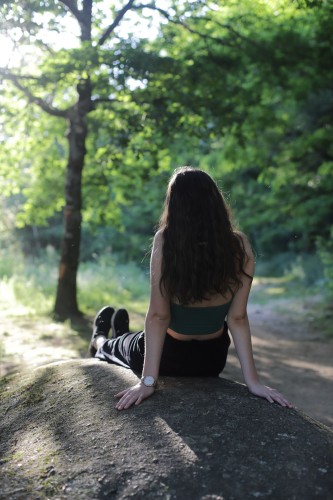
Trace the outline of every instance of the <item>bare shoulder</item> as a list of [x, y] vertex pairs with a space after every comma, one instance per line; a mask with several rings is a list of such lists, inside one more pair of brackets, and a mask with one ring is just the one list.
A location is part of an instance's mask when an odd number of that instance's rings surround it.
[[163, 242], [163, 229], [159, 229], [155, 234], [154, 238], [154, 242], [161, 243]]
[[164, 241], [164, 237], [163, 230], [161, 229], [156, 232], [154, 237], [153, 246], [154, 252], [162, 251], [162, 249]]
[[158, 230], [155, 235], [154, 237], [153, 244], [152, 253], [152, 257], [155, 259], [161, 259], [163, 245], [164, 239], [163, 234], [163, 230]]
[[244, 248], [245, 252], [249, 259], [254, 258], [252, 248], [250, 243], [247, 237], [243, 232], [239, 231], [234, 231], [235, 235], [239, 238]]

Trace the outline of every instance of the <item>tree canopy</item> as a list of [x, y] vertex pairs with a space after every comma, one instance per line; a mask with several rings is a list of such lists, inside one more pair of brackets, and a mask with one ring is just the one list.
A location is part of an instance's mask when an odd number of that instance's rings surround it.
[[160, 2], [71, 0], [19, 2], [15, 0], [1, 4], [0, 33], [14, 49], [12, 57], [0, 70], [2, 80], [0, 129], [2, 194], [19, 204], [17, 219], [19, 225], [49, 225], [65, 209], [65, 235], [71, 233], [66, 226], [66, 216], [74, 206], [77, 241], [66, 246], [76, 248], [73, 271], [76, 277], [80, 246], [81, 210], [85, 231], [108, 226], [126, 230], [123, 240], [113, 230], [114, 248], [127, 247], [127, 255], [134, 258], [136, 246], [142, 251], [142, 241], [151, 233], [161, 208], [167, 176], [179, 164], [190, 164], [206, 169], [216, 178], [231, 204], [238, 223], [261, 252], [274, 252], [289, 249], [314, 251], [317, 241], [325, 249], [331, 238], [333, 200], [332, 93], [332, 5], [331, 1], [248, 0]]

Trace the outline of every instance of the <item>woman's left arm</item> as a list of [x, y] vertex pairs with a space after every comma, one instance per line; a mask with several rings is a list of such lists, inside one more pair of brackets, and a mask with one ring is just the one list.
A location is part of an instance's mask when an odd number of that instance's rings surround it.
[[266, 399], [271, 403], [276, 402], [285, 407], [293, 407], [290, 403], [281, 393], [274, 389], [261, 383], [255, 366], [252, 349], [251, 334], [247, 314], [243, 317], [236, 318], [228, 316], [228, 325], [233, 338], [234, 343], [241, 367], [245, 382], [250, 392], [255, 395]]
[[241, 276], [242, 285], [235, 294], [227, 318], [229, 327], [240, 363], [245, 382], [250, 392], [255, 395], [265, 398], [270, 402], [276, 402], [285, 407], [293, 407], [284, 396], [276, 390], [269, 387], [261, 383], [254, 362], [252, 347], [251, 334], [247, 311], [247, 304], [252, 282], [252, 277], [254, 273], [254, 257], [249, 243], [244, 235], [240, 235], [243, 242], [247, 257], [246, 261], [244, 264], [244, 270], [246, 274]]

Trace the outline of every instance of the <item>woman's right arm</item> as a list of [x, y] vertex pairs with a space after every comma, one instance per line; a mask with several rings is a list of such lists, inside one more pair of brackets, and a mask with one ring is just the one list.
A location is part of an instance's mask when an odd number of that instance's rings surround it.
[[[150, 302], [145, 321], [145, 352], [142, 376], [152, 376], [157, 381], [164, 341], [170, 318], [170, 304], [168, 299], [162, 294], [159, 286], [161, 274], [163, 239], [163, 234], [159, 231], [155, 236], [152, 250], [150, 266]], [[138, 384], [115, 395], [119, 400], [116, 406], [118, 410], [126, 409], [134, 404], [137, 405], [142, 401], [153, 394], [156, 388], [152, 387], [148, 387], [140, 382]]]

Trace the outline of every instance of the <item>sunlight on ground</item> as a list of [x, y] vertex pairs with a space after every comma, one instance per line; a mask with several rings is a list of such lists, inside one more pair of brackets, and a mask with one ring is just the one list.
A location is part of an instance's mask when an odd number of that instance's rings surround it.
[[178, 459], [183, 459], [184, 463], [194, 463], [200, 460], [197, 455], [188, 445], [169, 425], [165, 420], [160, 417], [155, 417], [153, 422], [155, 427], [160, 435], [163, 435], [163, 439], [164, 443], [168, 443], [168, 445], [173, 448]]
[[12, 449], [9, 449], [4, 460], [8, 461], [12, 461], [12, 466], [19, 471], [20, 476], [25, 477], [29, 484], [32, 475], [37, 474], [41, 477], [48, 477], [55, 464], [55, 460], [58, 461], [58, 457], [54, 450], [56, 449], [53, 436], [51, 431], [47, 429], [39, 423], [38, 427], [34, 427], [25, 430], [21, 430], [19, 440], [14, 444]]
[[270, 287], [272, 288], [267, 288], [266, 292], [268, 295], [272, 295], [277, 296], [275, 295], [280, 295], [282, 296], [285, 292], [285, 288], [283, 287]]
[[[84, 330], [76, 331], [69, 322], [62, 323], [54, 322], [49, 316], [38, 313], [33, 306], [29, 307], [21, 304], [16, 295], [13, 281], [0, 281], [0, 376], [4, 376], [10, 372], [29, 367], [34, 367], [60, 360], [65, 360], [86, 357], [91, 332], [89, 326]], [[144, 328], [144, 312], [147, 306], [146, 301], [143, 299], [131, 301], [130, 318], [130, 325], [131, 331], [138, 331]], [[117, 308], [127, 306], [124, 302], [118, 299], [116, 304], [112, 304]]]
[[254, 285], [269, 285], [284, 284], [288, 283], [292, 280], [292, 276], [286, 275], [284, 276], [274, 277], [256, 276], [254, 277], [253, 282]]
[[87, 342], [67, 323], [56, 323], [46, 316], [36, 316], [32, 309], [21, 304], [16, 299], [13, 287], [11, 282], [1, 281], [0, 286], [0, 375], [3, 376], [17, 368], [34, 367], [57, 360], [79, 358], [87, 349]]
[[[18, 376], [8, 382], [3, 394], [12, 412], [12, 401], [15, 401], [15, 421], [7, 437], [2, 460], [6, 474], [13, 474], [24, 492], [34, 487], [38, 491], [47, 491], [47, 498], [53, 498], [56, 487], [71, 496], [77, 475], [91, 476], [93, 463], [103, 460], [114, 465], [117, 460], [128, 463], [128, 451], [125, 445], [129, 438], [136, 441], [137, 456], [141, 457], [143, 452], [148, 463], [158, 463], [162, 470], [169, 468], [170, 461], [181, 470], [199, 463], [201, 458], [197, 453], [198, 446], [193, 449], [191, 436], [179, 434], [178, 429], [157, 414], [144, 428], [135, 422], [134, 414], [120, 413], [115, 409], [111, 395], [123, 387], [136, 382], [137, 378], [130, 370], [112, 369], [105, 363], [99, 363], [93, 360], [83, 363], [77, 360], [72, 362], [40, 368]], [[99, 378], [112, 380], [112, 393], [107, 383], [100, 385]], [[106, 429], [110, 424], [111, 447], [106, 434]], [[160, 452], [156, 460], [152, 440]], [[124, 489], [124, 499], [133, 495], [127, 495]], [[201, 441], [206, 444], [206, 436]], [[145, 476], [146, 470], [140, 467]], [[100, 393], [96, 394], [98, 386]], [[146, 482], [146, 476], [141, 479]]]

